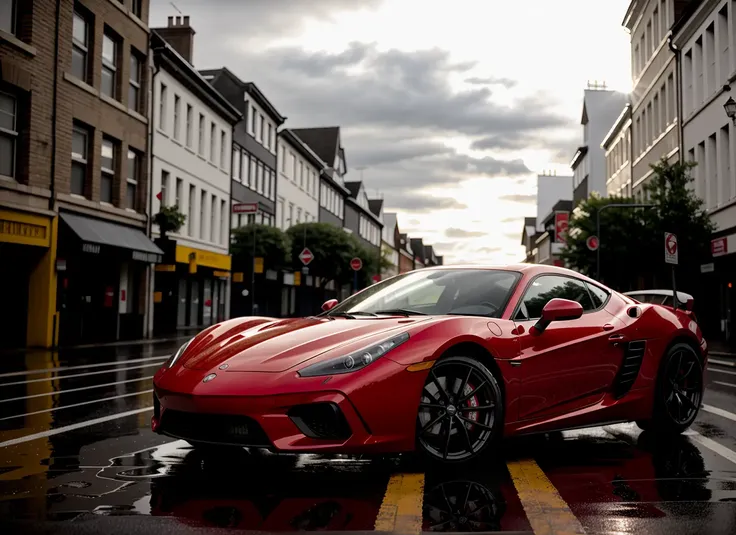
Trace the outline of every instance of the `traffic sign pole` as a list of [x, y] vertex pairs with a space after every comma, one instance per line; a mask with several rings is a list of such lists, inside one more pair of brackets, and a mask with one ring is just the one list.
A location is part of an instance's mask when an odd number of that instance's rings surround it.
[[677, 295], [676, 274], [676, 267], [679, 261], [679, 246], [677, 237], [674, 233], [665, 232], [664, 236], [665, 254], [665, 262], [672, 265], [672, 276], [673, 298], [673, 306], [675, 310], [677, 310], [679, 302]]

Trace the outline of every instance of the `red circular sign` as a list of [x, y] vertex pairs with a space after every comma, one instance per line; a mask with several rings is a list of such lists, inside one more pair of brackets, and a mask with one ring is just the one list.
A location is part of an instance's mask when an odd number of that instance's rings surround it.
[[350, 262], [350, 266], [354, 271], [358, 271], [363, 268], [362, 267], [362, 260], [359, 258], [355, 257]]
[[677, 239], [675, 235], [673, 234], [669, 234], [666, 239], [666, 244], [667, 252], [672, 255], [676, 254], [677, 250]]
[[599, 241], [597, 236], [589, 236], [586, 241], [586, 244], [588, 248], [592, 251], [594, 251], [598, 249], [599, 245]]

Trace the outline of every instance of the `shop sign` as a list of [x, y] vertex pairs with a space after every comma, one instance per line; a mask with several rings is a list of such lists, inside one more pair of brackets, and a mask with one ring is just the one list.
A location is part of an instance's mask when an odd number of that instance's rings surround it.
[[294, 286], [300, 286], [301, 282], [301, 273], [297, 271], [293, 273]]
[[175, 256], [177, 263], [190, 264], [190, 255], [194, 254], [194, 262], [198, 265], [215, 269], [227, 271], [231, 271], [231, 256], [226, 254], [222, 254], [189, 247], [177, 244]]
[[101, 250], [101, 249], [100, 245], [96, 244], [87, 243], [83, 243], [82, 246], [82, 251], [86, 253], [95, 254], [99, 254]]
[[48, 218], [29, 214], [12, 212], [13, 211], [0, 210], [0, 242], [13, 243], [27, 245], [49, 247], [49, 243], [50, 233], [49, 229], [50, 221]]
[[711, 240], [711, 248], [712, 256], [715, 257], [722, 256], [728, 254], [728, 237], [723, 237]]
[[135, 260], [150, 263], [159, 263], [162, 259], [161, 255], [154, 253], [150, 253], [138, 251], [132, 251], [132, 259]]
[[264, 273], [264, 258], [262, 257], [257, 257], [253, 260], [255, 260], [254, 265], [254, 269], [255, 273], [260, 274]]

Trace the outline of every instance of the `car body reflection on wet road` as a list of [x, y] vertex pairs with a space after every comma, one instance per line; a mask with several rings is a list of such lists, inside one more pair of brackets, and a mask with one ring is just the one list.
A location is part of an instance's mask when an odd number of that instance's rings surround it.
[[161, 346], [155, 351], [110, 353], [76, 364], [55, 356], [39, 357], [0, 374], [0, 521], [3, 533], [144, 533], [194, 533], [203, 528], [223, 528], [241, 531], [280, 532], [310, 531], [359, 532], [388, 529], [403, 533], [450, 532], [560, 533], [572, 525], [591, 533], [736, 534], [736, 368], [729, 362], [710, 365], [704, 406], [695, 425], [682, 437], [667, 439], [625, 424], [507, 440], [495, 459], [467, 468], [422, 466], [413, 456], [375, 457], [300, 455], [277, 455], [262, 451], [235, 450], [231, 456], [217, 456], [193, 450], [186, 442], [154, 434], [150, 429], [150, 377], [172, 348]]

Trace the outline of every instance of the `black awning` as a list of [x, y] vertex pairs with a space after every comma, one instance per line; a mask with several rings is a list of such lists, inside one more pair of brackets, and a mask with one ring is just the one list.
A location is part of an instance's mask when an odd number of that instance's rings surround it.
[[108, 247], [114, 247], [132, 252], [131, 259], [151, 263], [161, 263], [164, 252], [155, 244], [140, 230], [115, 223], [71, 214], [60, 214], [61, 218], [81, 241], [83, 250], [90, 252], [98, 252], [101, 246]]

